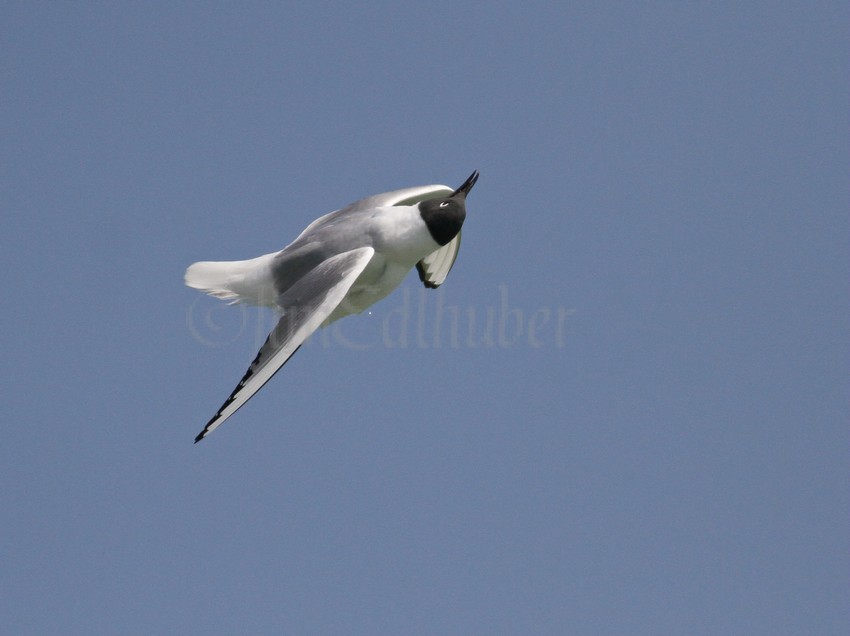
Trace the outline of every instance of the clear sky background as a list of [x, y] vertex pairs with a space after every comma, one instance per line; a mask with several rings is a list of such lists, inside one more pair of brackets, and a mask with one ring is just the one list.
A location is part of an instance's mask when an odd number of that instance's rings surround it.
[[[0, 264], [2, 268], [2, 443], [0, 447], [0, 630], [5, 634], [651, 634], [844, 635], [850, 632], [850, 403], [848, 392], [850, 244], [850, 13], [845, 2], [600, 3], [455, 1], [426, 3], [3, 3], [0, 9]], [[316, 217], [370, 193], [432, 183], [459, 185], [476, 168], [482, 176], [469, 198], [462, 252], [444, 287], [426, 293], [414, 273], [388, 300], [315, 336], [250, 403], [200, 445], [191, 442], [240, 378], [274, 320], [269, 312], [222, 305], [183, 286], [183, 271], [193, 261], [248, 258], [282, 248]]]

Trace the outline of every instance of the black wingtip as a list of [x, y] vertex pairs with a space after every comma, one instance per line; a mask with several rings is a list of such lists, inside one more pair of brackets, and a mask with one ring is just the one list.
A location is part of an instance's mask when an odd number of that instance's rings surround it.
[[211, 431], [210, 425], [219, 417], [221, 411], [219, 411], [206, 425], [200, 433], [196, 437], [194, 441], [195, 444], [204, 439]]

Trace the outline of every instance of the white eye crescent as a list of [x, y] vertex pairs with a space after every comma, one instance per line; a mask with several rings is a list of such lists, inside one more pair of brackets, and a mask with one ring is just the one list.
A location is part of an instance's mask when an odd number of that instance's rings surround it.
[[438, 206], [441, 208], [447, 207], [449, 204], [449, 202], [443, 202]]

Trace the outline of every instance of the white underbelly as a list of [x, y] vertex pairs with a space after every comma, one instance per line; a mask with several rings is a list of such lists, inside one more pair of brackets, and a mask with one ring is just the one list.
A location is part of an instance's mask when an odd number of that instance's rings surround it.
[[411, 270], [412, 266], [376, 256], [354, 283], [343, 301], [324, 323], [328, 324], [345, 316], [361, 312], [385, 297], [397, 288]]

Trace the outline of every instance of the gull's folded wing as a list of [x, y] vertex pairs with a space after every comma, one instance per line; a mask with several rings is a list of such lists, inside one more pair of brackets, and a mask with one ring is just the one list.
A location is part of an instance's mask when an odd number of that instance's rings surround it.
[[228, 398], [195, 439], [196, 443], [220, 425], [243, 405], [272, 377], [306, 340], [340, 304], [357, 278], [366, 267], [374, 254], [372, 247], [363, 247], [331, 257], [317, 266], [282, 294], [278, 302], [283, 311], [283, 315], [241, 380]]

